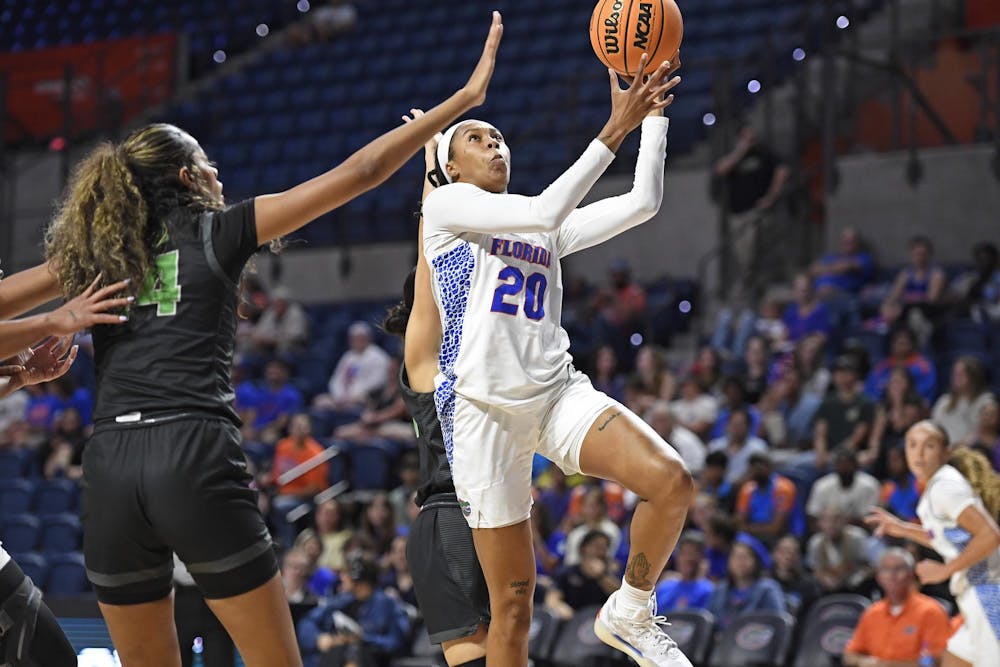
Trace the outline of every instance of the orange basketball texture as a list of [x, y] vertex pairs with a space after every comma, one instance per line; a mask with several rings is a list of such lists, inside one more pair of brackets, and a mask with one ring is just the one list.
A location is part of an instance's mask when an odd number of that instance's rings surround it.
[[645, 71], [650, 72], [677, 53], [681, 43], [683, 32], [683, 20], [679, 9], [674, 0], [654, 0], [647, 2], [632, 0], [599, 0], [592, 15], [590, 33], [592, 46], [600, 61], [625, 76], [634, 76], [643, 52], [650, 55]]

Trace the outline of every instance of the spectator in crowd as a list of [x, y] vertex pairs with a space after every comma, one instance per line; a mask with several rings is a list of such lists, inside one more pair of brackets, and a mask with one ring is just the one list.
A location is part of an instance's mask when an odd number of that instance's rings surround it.
[[549, 466], [547, 473], [548, 485], [540, 491], [539, 500], [546, 508], [549, 520], [554, 524], [560, 524], [566, 515], [570, 504], [571, 493], [565, 473], [557, 466]]
[[744, 358], [739, 365], [738, 376], [745, 390], [745, 400], [752, 405], [756, 405], [766, 390], [768, 385], [770, 366], [770, 353], [765, 339], [759, 336], [752, 336], [747, 343]]
[[[910, 240], [910, 264], [898, 272], [886, 297], [886, 301], [912, 308], [926, 309], [939, 303], [943, 294], [946, 283], [945, 272], [933, 262], [933, 245], [930, 239], [925, 236], [917, 236]], [[933, 312], [924, 312], [928, 319], [932, 319]]]
[[614, 554], [619, 546], [622, 537], [621, 530], [616, 523], [608, 517], [604, 491], [599, 487], [595, 486], [588, 489], [583, 497], [581, 505], [581, 513], [582, 523], [569, 532], [567, 536], [564, 560], [564, 565], [569, 566], [579, 565], [582, 556], [581, 547], [584, 537], [591, 531], [601, 531], [608, 537], [610, 553]]
[[715, 616], [718, 630], [725, 630], [739, 614], [752, 611], [778, 611], [783, 612], [787, 610], [784, 595], [779, 584], [767, 575], [770, 565], [770, 557], [765, 547], [752, 537], [747, 535], [740, 535], [732, 545], [728, 560], [727, 577], [717, 584], [708, 604], [708, 611]]
[[394, 539], [388, 555], [384, 560], [385, 569], [380, 578], [380, 586], [393, 597], [414, 607], [418, 605], [413, 585], [413, 578], [409, 568], [406, 556], [407, 536], [397, 535]]
[[597, 349], [594, 358], [594, 372], [591, 378], [594, 387], [618, 401], [624, 401], [625, 387], [625, 378], [618, 370], [618, 359], [613, 347], [609, 345], [603, 345]]
[[29, 396], [25, 410], [25, 421], [27, 426], [26, 441], [27, 446], [35, 447], [45, 440], [52, 429], [57, 415], [63, 406], [63, 402], [54, 393], [51, 382], [30, 385], [25, 388]]
[[82, 478], [82, 457], [86, 444], [89, 430], [84, 428], [79, 412], [73, 407], [66, 407], [56, 417], [53, 434], [38, 448], [38, 457], [43, 475], [46, 479], [63, 478], [78, 480]]
[[874, 406], [861, 392], [859, 384], [858, 362], [853, 356], [844, 354], [838, 357], [834, 365], [833, 378], [834, 392], [824, 400], [817, 412], [813, 440], [814, 462], [816, 469], [821, 471], [826, 469], [829, 451], [845, 446], [852, 452], [858, 451], [867, 441], [874, 415]]
[[421, 477], [419, 459], [416, 451], [407, 451], [401, 456], [399, 464], [399, 476], [401, 484], [389, 492], [389, 501], [392, 506], [395, 520], [397, 526], [409, 526], [411, 522], [410, 517], [410, 509], [414, 502], [414, 495], [420, 485]]
[[280, 360], [270, 360], [265, 367], [265, 384], [247, 398], [252, 402], [248, 407], [255, 439], [271, 443], [276, 442], [287, 427], [292, 414], [301, 409], [303, 401], [300, 393], [289, 381], [290, 374], [288, 365]]
[[732, 151], [717, 161], [713, 167], [714, 178], [725, 180], [728, 199], [722, 203], [730, 213], [739, 215], [749, 212], [769, 209], [775, 204], [790, 174], [789, 170], [769, 147], [762, 143], [753, 127], [746, 123], [742, 123], [737, 132], [737, 140]]
[[317, 667], [328, 665], [352, 664], [358, 667], [374, 667], [384, 664], [404, 650], [410, 627], [408, 617], [399, 602], [377, 588], [378, 570], [374, 562], [362, 555], [351, 557], [345, 572], [343, 593], [337, 595], [305, 616], [298, 626], [299, 643], [302, 649], [305, 667]]
[[751, 434], [751, 423], [748, 410], [744, 407], [737, 407], [730, 412], [725, 435], [714, 440], [709, 444], [708, 452], [725, 452], [728, 458], [728, 465], [725, 479], [737, 488], [744, 480], [748, 472], [750, 458], [753, 454], [768, 451], [768, 446], [763, 440]]
[[887, 385], [875, 410], [875, 417], [868, 441], [868, 447], [859, 453], [858, 459], [860, 466], [868, 468], [877, 478], [883, 478], [886, 473], [886, 453], [893, 447], [903, 442], [906, 430], [918, 421], [926, 417], [926, 403], [916, 390], [912, 375], [905, 367], [897, 367], [891, 372]]
[[[11, 447], [22, 438], [19, 433], [23, 433], [26, 426], [24, 419], [29, 398], [29, 392], [24, 389], [19, 389], [0, 399], [0, 448]], [[7, 387], [8, 378], [0, 378], [0, 395]]]
[[721, 391], [720, 385], [722, 377], [722, 364], [719, 352], [710, 346], [704, 346], [699, 349], [697, 357], [688, 370], [688, 374], [696, 380], [701, 390], [710, 394], [714, 394]]
[[717, 500], [720, 508], [727, 512], [731, 512], [734, 508], [738, 489], [727, 480], [726, 474], [729, 462], [729, 455], [724, 451], [709, 451], [705, 459], [705, 464], [698, 479], [699, 495], [707, 495]]
[[313, 42], [322, 42], [329, 41], [336, 36], [351, 29], [356, 25], [358, 17], [357, 10], [353, 4], [344, 0], [320, 0], [303, 21], [288, 26], [288, 37], [289, 43], [295, 46], [301, 46]]
[[399, 375], [400, 361], [397, 357], [390, 357], [387, 380], [381, 389], [373, 392], [368, 396], [365, 406], [356, 422], [343, 425], [337, 428], [334, 433], [335, 437], [356, 442], [362, 442], [380, 438], [401, 442], [415, 442], [415, 435], [412, 419], [403, 400], [397, 379]]
[[933, 406], [932, 417], [946, 432], [950, 441], [956, 443], [966, 442], [975, 431], [980, 411], [983, 405], [993, 399], [993, 395], [988, 391], [985, 368], [980, 360], [971, 356], [962, 356], [953, 363], [949, 391], [941, 396]]
[[717, 583], [727, 576], [729, 558], [734, 542], [738, 536], [735, 522], [732, 516], [722, 511], [718, 511], [709, 519], [705, 535], [705, 557], [708, 562], [708, 577]]
[[706, 447], [699, 437], [692, 432], [677, 423], [670, 403], [661, 400], [653, 403], [645, 415], [645, 419], [663, 440], [671, 444], [681, 456], [689, 471], [694, 475], [698, 475], [704, 466]]
[[904, 521], [919, 523], [916, 510], [920, 498], [920, 494], [915, 477], [909, 470], [906, 463], [904, 445], [900, 444], [888, 449], [887, 462], [887, 473], [888, 479], [882, 483], [879, 499], [879, 504]]
[[691, 609], [703, 609], [707, 607], [715, 586], [702, 572], [705, 555], [705, 537], [699, 533], [688, 530], [681, 535], [674, 553], [676, 576], [663, 579], [654, 587], [658, 613]]
[[308, 565], [307, 569], [309, 590], [319, 597], [325, 597], [330, 595], [334, 592], [339, 579], [337, 572], [320, 564], [320, 560], [323, 555], [324, 545], [316, 531], [310, 528], [306, 528], [298, 534], [293, 544], [293, 549], [301, 551], [307, 558]]
[[573, 564], [568, 564], [555, 577], [556, 588], [559, 592], [563, 601], [573, 609], [578, 610], [588, 606], [603, 604], [609, 595], [621, 586], [621, 574], [616, 561], [610, 556], [613, 552], [610, 548], [611, 541], [604, 530], [587, 530], [579, 542], [579, 561]]
[[389, 552], [392, 542], [396, 535], [396, 528], [395, 517], [387, 491], [378, 491], [364, 510], [360, 529], [373, 540], [377, 554], [382, 557]]
[[283, 555], [281, 572], [283, 585], [287, 601], [291, 604], [316, 604], [318, 600], [317, 596], [308, 589], [309, 569], [309, 559], [303, 551], [296, 549], [290, 549]]
[[973, 251], [974, 270], [958, 279], [954, 287], [960, 303], [960, 314], [970, 314], [978, 322], [988, 322], [1000, 319], [1000, 255], [995, 244], [988, 242], [980, 242], [975, 245]]
[[785, 352], [790, 348], [789, 331], [783, 320], [783, 315], [780, 303], [774, 299], [765, 299], [760, 307], [758, 316], [755, 322], [754, 329], [757, 335], [761, 336], [773, 352]]
[[933, 401], [936, 390], [936, 372], [932, 363], [917, 351], [915, 334], [909, 329], [901, 326], [890, 335], [890, 356], [878, 363], [871, 371], [865, 385], [865, 393], [874, 400], [881, 396], [887, 384], [893, 368], [900, 366], [905, 367], [912, 374], [918, 393], [929, 402]]
[[647, 300], [645, 292], [641, 286], [632, 280], [631, 269], [627, 261], [620, 259], [612, 262], [608, 269], [609, 287], [598, 291], [591, 306], [615, 334], [617, 340], [627, 341], [630, 334], [640, 328], [646, 314]]
[[681, 381], [679, 398], [671, 403], [671, 407], [678, 424], [689, 430], [703, 440], [708, 436], [718, 416], [719, 405], [717, 399], [703, 388], [696, 377], [692, 375], [688, 375]]
[[839, 252], [825, 255], [810, 266], [810, 272], [815, 281], [815, 287], [821, 298], [825, 298], [838, 295], [855, 296], [870, 282], [874, 273], [874, 263], [870, 254], [864, 250], [859, 236], [856, 230], [848, 227], [841, 231]]
[[560, 531], [561, 535], [557, 536], [553, 539], [555, 532], [553, 528], [553, 522], [546, 505], [537, 501], [532, 506], [530, 513], [533, 546], [536, 560], [536, 570], [539, 575], [548, 574], [555, 571], [561, 563], [561, 557], [565, 550], [565, 533]]
[[794, 301], [787, 306], [783, 316], [783, 321], [788, 332], [789, 341], [797, 342], [810, 335], [828, 337], [832, 329], [832, 325], [826, 305], [817, 298], [810, 276], [804, 273], [795, 275], [793, 283]]
[[772, 559], [773, 563], [772, 576], [780, 585], [784, 594], [787, 607], [789, 612], [800, 617], [809, 609], [813, 602], [822, 595], [822, 590], [815, 578], [803, 568], [801, 546], [798, 538], [793, 535], [785, 535], [777, 541], [772, 551]]
[[63, 410], [70, 408], [76, 409], [83, 427], [89, 427], [92, 423], [92, 415], [94, 400], [91, 391], [80, 384], [72, 374], [66, 374], [57, 378], [50, 383], [52, 394], [58, 399], [59, 404], [56, 416]]
[[812, 487], [806, 507], [807, 515], [814, 520], [819, 520], [824, 510], [830, 508], [837, 508], [847, 521], [863, 526], [863, 520], [871, 508], [878, 503], [880, 491], [879, 482], [872, 476], [858, 469], [855, 454], [847, 448], [840, 448], [834, 452], [834, 471], [818, 479]]
[[342, 571], [346, 564], [344, 553], [344, 549], [354, 532], [350, 527], [344, 515], [344, 510], [340, 502], [335, 499], [329, 499], [316, 506], [315, 515], [316, 532], [322, 544], [322, 553], [318, 561], [319, 565], [333, 571]]
[[867, 553], [868, 533], [863, 529], [847, 522], [848, 517], [838, 504], [823, 507], [819, 513], [819, 531], [810, 538], [808, 545], [808, 562], [825, 593], [846, 592], [858, 592], [862, 590], [871, 573]]
[[294, 468], [325, 452], [324, 447], [311, 436], [311, 418], [306, 413], [297, 413], [291, 419], [289, 427], [289, 435], [277, 442], [272, 467], [272, 472], [279, 496], [293, 498], [297, 504], [310, 501], [312, 497], [324, 490], [328, 487], [328, 464], [324, 462], [311, 469], [295, 479], [282, 483], [280, 478]]
[[995, 470], [1000, 471], [1000, 404], [995, 398], [984, 403], [980, 410], [976, 431], [969, 440], [968, 445], [984, 454], [990, 461]]
[[314, 405], [318, 408], [359, 415], [366, 408], [369, 396], [382, 390], [389, 379], [390, 356], [373, 342], [372, 328], [366, 322], [355, 322], [348, 330], [349, 349], [340, 359], [329, 382], [328, 393], [317, 397]]
[[945, 650], [951, 631], [948, 617], [938, 601], [917, 591], [914, 572], [915, 564], [912, 555], [903, 549], [894, 547], [883, 552], [878, 563], [877, 580], [885, 596], [864, 611], [844, 651], [843, 664], [852, 666], [918, 664], [924, 664], [921, 659], [926, 651], [937, 661]]
[[825, 367], [823, 361], [825, 345], [825, 338], [818, 335], [811, 335], [805, 337], [797, 344], [793, 353], [792, 363], [798, 370], [802, 379], [803, 392], [817, 397], [821, 400], [825, 398], [831, 383], [832, 375], [831, 371]]
[[648, 410], [652, 403], [658, 400], [670, 400], [675, 390], [675, 378], [667, 367], [666, 352], [657, 346], [647, 345], [641, 348], [636, 358], [636, 371], [629, 380], [626, 389], [627, 403], [634, 412], [641, 415]]
[[762, 426], [763, 434], [772, 447], [772, 458], [779, 464], [792, 458], [795, 452], [811, 444], [812, 430], [815, 416], [822, 402], [822, 398], [804, 391], [799, 370], [793, 366], [789, 366], [765, 394], [758, 406], [762, 416]]
[[586, 477], [571, 490], [569, 503], [565, 518], [574, 526], [578, 525], [582, 520], [583, 501], [588, 493], [595, 488], [600, 489], [603, 493], [605, 511], [610, 519], [617, 524], [623, 523], [626, 517], [625, 489], [618, 483], [593, 477]]
[[716, 421], [711, 430], [711, 438], [717, 438], [724, 435], [729, 421], [729, 414], [736, 409], [743, 409], [748, 415], [750, 422], [750, 433], [756, 435], [760, 428], [760, 414], [756, 407], [748, 403], [746, 389], [741, 379], [735, 376], [727, 376], [722, 383], [722, 389], [724, 401], [719, 411]]
[[775, 472], [770, 458], [766, 452], [752, 454], [749, 460], [749, 478], [740, 488], [736, 506], [737, 529], [752, 535], [766, 545], [773, 545], [777, 538], [789, 530], [789, 521], [795, 504], [796, 494], [796, 487], [791, 481]]
[[307, 340], [309, 331], [308, 320], [302, 306], [291, 300], [289, 289], [282, 287], [278, 287], [271, 291], [271, 301], [252, 330], [251, 339], [259, 351], [267, 355], [276, 354], [283, 356], [303, 349]]

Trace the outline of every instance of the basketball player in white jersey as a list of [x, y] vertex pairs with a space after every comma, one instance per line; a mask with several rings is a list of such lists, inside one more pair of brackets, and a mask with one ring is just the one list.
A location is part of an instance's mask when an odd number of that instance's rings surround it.
[[905, 522], [877, 507], [866, 520], [876, 527], [875, 534], [906, 538], [936, 550], [944, 558], [945, 563], [925, 559], [917, 565], [916, 572], [922, 584], [935, 584], [950, 578], [950, 590], [955, 597], [964, 620], [962, 627], [951, 637], [941, 661], [942, 667], [1000, 667], [1000, 530], [969, 482], [957, 469], [948, 463], [951, 453], [945, 431], [933, 421], [924, 420], [909, 428], [905, 437], [907, 466], [925, 488], [917, 509], [921, 524]]
[[[661, 202], [667, 126], [662, 110], [674, 99], [666, 94], [680, 79], [665, 80], [672, 68], [667, 62], [645, 79], [641, 76], [625, 91], [611, 71], [612, 113], [605, 127], [574, 165], [536, 198], [507, 194], [511, 154], [498, 129], [482, 121], [466, 121], [448, 129], [439, 145], [437, 177], [442, 186], [429, 195], [424, 205], [424, 247], [443, 330], [435, 397], [459, 502], [470, 526], [489, 590], [492, 618], [487, 645], [487, 664], [522, 667], [526, 662], [535, 568], [529, 522], [531, 460], [538, 451], [569, 473], [579, 472], [619, 482], [641, 497], [631, 525], [631, 548], [622, 588], [609, 598], [594, 625], [599, 638], [636, 659], [642, 667], [691, 665], [660, 626], [651, 592], [678, 538], [692, 494], [693, 482], [679, 455], [624, 406], [593, 388], [586, 376], [573, 369], [568, 337], [560, 323], [562, 292], [560, 258], [600, 243], [654, 216]], [[642, 135], [633, 188], [628, 194], [576, 208], [613, 159], [624, 138], [641, 123]]]

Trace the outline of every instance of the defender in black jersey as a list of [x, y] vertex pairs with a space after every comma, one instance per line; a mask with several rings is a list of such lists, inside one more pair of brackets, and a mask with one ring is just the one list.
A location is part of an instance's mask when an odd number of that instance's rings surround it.
[[61, 207], [46, 237], [46, 253], [64, 293], [75, 293], [99, 272], [107, 282], [131, 278], [136, 298], [125, 327], [94, 330], [97, 371], [95, 433], [84, 454], [84, 548], [87, 570], [124, 666], [180, 666], [171, 593], [172, 553], [177, 553], [232, 636], [247, 667], [299, 666], [301, 659], [270, 539], [257, 505], [241, 447], [229, 371], [236, 327], [239, 276], [256, 247], [293, 231], [385, 180], [439, 129], [484, 100], [503, 26], [496, 12], [480, 62], [466, 86], [417, 123], [391, 131], [358, 151], [341, 165], [290, 190], [225, 207], [217, 171], [193, 137], [172, 125], [156, 124], [134, 132], [119, 145], [103, 143], [76, 167]]

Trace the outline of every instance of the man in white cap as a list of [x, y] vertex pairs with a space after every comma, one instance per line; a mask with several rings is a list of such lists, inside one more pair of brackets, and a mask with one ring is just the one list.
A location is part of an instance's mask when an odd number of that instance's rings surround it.
[[351, 325], [348, 330], [349, 348], [339, 361], [329, 382], [328, 390], [329, 394], [319, 407], [329, 407], [342, 412], [359, 412], [365, 407], [368, 397], [374, 392], [380, 391], [389, 382], [390, 364], [390, 356], [374, 343], [372, 329], [367, 323], [359, 321]]

